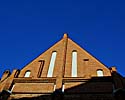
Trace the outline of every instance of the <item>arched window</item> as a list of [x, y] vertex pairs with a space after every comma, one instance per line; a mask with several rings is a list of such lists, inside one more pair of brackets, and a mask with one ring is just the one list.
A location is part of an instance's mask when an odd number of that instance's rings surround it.
[[72, 77], [77, 77], [77, 51], [73, 51], [72, 54]]
[[99, 69], [97, 71], [97, 75], [98, 77], [102, 77], [103, 75], [103, 70]]
[[55, 51], [53, 52], [52, 53], [52, 54], [49, 67], [47, 77], [52, 77], [54, 68], [56, 58], [57, 52]]
[[25, 77], [30, 77], [31, 71], [28, 70], [28, 72], [27, 70], [24, 76]]

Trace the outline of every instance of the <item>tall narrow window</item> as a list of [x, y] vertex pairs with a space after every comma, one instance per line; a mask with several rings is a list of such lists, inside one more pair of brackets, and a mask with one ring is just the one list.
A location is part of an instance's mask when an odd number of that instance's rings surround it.
[[31, 71], [26, 71], [25, 75], [23, 76], [26, 77], [30, 77]]
[[49, 67], [47, 77], [52, 77], [54, 68], [56, 58], [57, 52], [53, 51], [55, 52], [52, 52], [52, 54]]
[[78, 52], [74, 51], [72, 53], [72, 77], [77, 77], [77, 53]]
[[97, 75], [98, 77], [102, 77], [103, 75], [103, 70], [99, 69], [98, 71], [97, 69]]

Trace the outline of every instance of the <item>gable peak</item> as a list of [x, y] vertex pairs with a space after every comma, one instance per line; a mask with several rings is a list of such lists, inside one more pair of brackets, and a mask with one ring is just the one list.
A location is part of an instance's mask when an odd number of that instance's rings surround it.
[[68, 34], [66, 33], [64, 33], [63, 38], [68, 38]]

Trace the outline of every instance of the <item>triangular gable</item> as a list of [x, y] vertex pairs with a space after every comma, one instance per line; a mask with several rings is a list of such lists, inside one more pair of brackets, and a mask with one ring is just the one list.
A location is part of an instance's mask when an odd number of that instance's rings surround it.
[[[95, 76], [97, 75], [96, 71], [99, 69], [103, 70], [104, 74], [104, 76], [110, 76], [110, 72], [109, 69], [94, 57], [78, 45], [70, 39], [68, 38], [66, 34], [65, 34], [63, 38], [64, 39], [62, 39], [54, 45], [39, 56], [30, 63], [23, 68], [20, 73], [19, 77], [24, 77], [24, 75], [29, 69], [31, 72], [30, 78], [31, 77], [37, 78], [39, 73], [40, 73], [40, 77], [47, 77], [47, 75], [49, 67], [51, 60], [52, 54], [53, 52], [57, 52], [56, 59], [54, 65], [53, 73], [52, 77], [56, 77], [60, 75], [64, 74], [65, 77], [71, 77], [72, 63], [72, 52], [75, 51], [77, 52], [77, 75], [78, 77]], [[41, 60], [44, 61], [44, 64], [41, 65]]]

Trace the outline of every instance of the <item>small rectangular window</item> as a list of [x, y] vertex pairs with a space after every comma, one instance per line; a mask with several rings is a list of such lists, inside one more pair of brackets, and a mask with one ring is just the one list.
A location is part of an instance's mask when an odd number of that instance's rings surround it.
[[15, 85], [13, 85], [10, 91], [12, 94], [13, 88], [14, 90]]
[[56, 89], [56, 85], [54, 85], [54, 92]]
[[84, 61], [89, 61], [89, 59], [84, 59]]
[[62, 87], [62, 91], [63, 93], [65, 89], [65, 85], [63, 83]]

